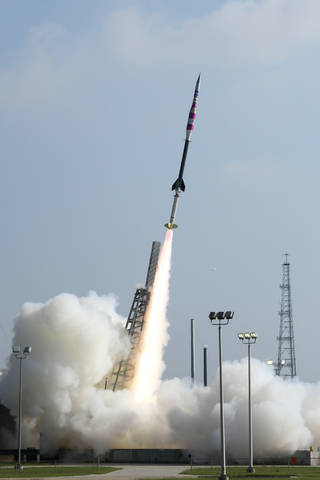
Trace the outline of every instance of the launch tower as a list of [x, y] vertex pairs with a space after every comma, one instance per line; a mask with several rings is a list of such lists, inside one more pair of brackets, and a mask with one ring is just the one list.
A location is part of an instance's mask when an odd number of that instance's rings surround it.
[[155, 276], [160, 250], [160, 242], [153, 241], [145, 285], [143, 288], [137, 288], [134, 297], [125, 328], [131, 340], [131, 349], [128, 359], [122, 360], [114, 366], [110, 380], [108, 383], [110, 389], [114, 391], [128, 387], [134, 375], [135, 361], [136, 356], [144, 323], [144, 319], [150, 296]]
[[279, 336], [277, 337], [278, 343], [278, 359], [275, 366], [275, 374], [279, 376], [292, 378], [296, 376], [296, 369], [295, 346], [294, 338], [293, 321], [291, 297], [290, 274], [290, 264], [288, 260], [288, 255], [287, 252], [284, 256], [284, 261], [282, 265], [282, 283], [280, 284], [281, 294], [281, 303], [279, 315], [280, 317], [280, 321]]

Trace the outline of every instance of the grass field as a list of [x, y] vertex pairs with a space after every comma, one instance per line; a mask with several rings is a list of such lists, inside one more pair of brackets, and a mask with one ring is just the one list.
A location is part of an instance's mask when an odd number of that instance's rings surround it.
[[12, 466], [6, 466], [0, 468], [0, 478], [30, 477], [35, 478], [42, 477], [70, 476], [90, 475], [95, 474], [105, 474], [119, 469], [118, 468], [108, 467], [101, 466], [99, 470], [97, 465], [85, 466], [53, 466], [37, 466], [24, 467], [22, 471], [17, 470]]
[[[320, 467], [302, 466], [257, 466], [254, 473], [248, 474], [245, 467], [227, 467], [227, 473], [231, 480], [235, 479], [244, 480], [283, 480], [287, 479], [306, 480], [320, 480]], [[75, 466], [48, 465], [42, 466], [25, 466], [22, 471], [15, 470], [13, 466], [0, 466], [0, 478], [6, 478], [25, 477], [38, 478], [64, 476], [74, 476], [89, 475], [106, 474], [119, 469], [117, 468], [101, 466], [99, 470], [97, 465]], [[185, 476], [192, 474], [199, 477], [208, 478], [214, 480], [218, 479], [221, 471], [220, 467], [208, 468], [199, 468], [195, 467], [191, 470], [189, 469], [182, 472]], [[167, 477], [162, 479], [158, 477], [157, 480], [177, 480], [178, 477], [172, 478]], [[141, 480], [153, 480], [145, 478]]]
[[[303, 480], [320, 480], [320, 467], [302, 466], [257, 466], [254, 473], [249, 474], [246, 470], [247, 467], [227, 467], [227, 475], [229, 475], [230, 479], [237, 479], [244, 480], [255, 479], [278, 480], [290, 479]], [[218, 479], [221, 471], [220, 467], [213, 468], [195, 468], [186, 470], [182, 473], [187, 475], [190, 474], [200, 476], [210, 477], [213, 479]]]

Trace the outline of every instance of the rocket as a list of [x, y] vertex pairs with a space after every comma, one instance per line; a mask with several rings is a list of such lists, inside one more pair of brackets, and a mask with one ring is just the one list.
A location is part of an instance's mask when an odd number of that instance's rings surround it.
[[194, 128], [194, 122], [196, 117], [196, 113], [198, 101], [198, 97], [200, 85], [200, 79], [201, 75], [199, 74], [196, 84], [193, 99], [192, 105], [190, 110], [187, 124], [186, 129], [186, 135], [183, 152], [180, 168], [177, 180], [173, 183], [172, 188], [175, 192], [170, 218], [169, 222], [165, 224], [165, 228], [172, 229], [179, 227], [174, 222], [179, 199], [181, 191], [185, 192], [185, 186], [183, 178], [184, 169], [189, 146], [191, 139], [192, 132]]

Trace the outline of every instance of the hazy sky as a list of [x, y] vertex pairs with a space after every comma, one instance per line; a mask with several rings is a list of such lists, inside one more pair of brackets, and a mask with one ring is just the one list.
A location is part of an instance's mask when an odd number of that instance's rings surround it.
[[209, 324], [208, 313], [212, 310], [233, 309], [236, 313], [231, 325], [223, 330], [225, 359], [239, 359], [247, 353], [236, 337], [237, 331], [256, 330], [260, 337], [252, 353], [261, 360], [276, 359], [282, 254], [290, 252], [294, 322], [298, 376], [305, 381], [318, 381], [320, 323], [319, 325], [320, 231], [318, 224], [319, 184], [320, 1], [316, 0], [160, 1], [54, 0], [1, 0], [0, 39], [1, 242], [0, 364], [2, 368], [11, 346], [12, 321], [24, 301], [42, 302], [63, 291], [85, 296], [91, 289], [100, 294], [114, 292], [119, 298], [118, 311], [126, 317], [137, 285], [144, 282], [152, 240], [163, 240], [172, 202], [171, 184], [177, 176], [182, 152], [186, 123], [198, 72], [203, 72], [198, 114], [185, 172], [186, 191], [179, 206], [174, 242], [169, 314], [171, 340], [166, 351], [166, 377], [189, 375], [189, 318], [196, 319], [197, 377], [201, 381], [202, 344], [209, 344], [210, 378], [217, 366], [217, 329]]

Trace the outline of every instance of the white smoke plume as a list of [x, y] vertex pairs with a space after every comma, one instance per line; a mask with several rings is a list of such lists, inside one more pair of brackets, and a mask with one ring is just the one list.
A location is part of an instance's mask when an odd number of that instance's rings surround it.
[[[23, 386], [24, 440], [25, 446], [38, 446], [41, 431], [41, 448], [53, 451], [60, 447], [94, 448], [97, 454], [111, 448], [185, 448], [197, 450], [219, 450], [219, 397], [218, 374], [210, 387], [196, 386], [191, 389], [189, 380], [176, 378], [161, 382], [152, 402], [135, 402], [133, 394], [127, 390], [114, 392], [95, 386], [116, 361], [128, 354], [129, 344], [123, 328], [124, 320], [116, 311], [116, 299], [112, 296], [100, 297], [91, 292], [88, 297], [80, 298], [67, 294], [59, 295], [44, 304], [24, 304], [15, 322], [13, 344], [32, 345], [33, 349], [31, 357], [23, 361]], [[320, 384], [303, 384], [298, 381], [289, 382], [275, 376], [262, 362], [252, 359], [253, 395], [254, 447], [256, 456], [265, 457], [272, 455], [291, 454], [294, 450], [320, 444]], [[226, 436], [227, 448], [235, 458], [247, 457], [247, 362], [244, 360], [224, 363]], [[18, 361], [11, 357], [8, 362], [8, 373], [0, 379], [0, 399], [16, 416], [18, 400]]]
[[[23, 394], [23, 408], [25, 417], [26, 441], [33, 441], [28, 437], [35, 431], [37, 437], [40, 431], [55, 446], [77, 428], [77, 417], [79, 426], [91, 417], [90, 410], [95, 408], [99, 402], [99, 395], [95, 396], [96, 390], [95, 386], [112, 367], [115, 361], [127, 356], [130, 348], [128, 339], [123, 328], [124, 319], [116, 311], [116, 300], [114, 296], [99, 297], [93, 291], [87, 297], [81, 298], [68, 294], [61, 294], [43, 304], [25, 303], [15, 321], [13, 345], [32, 345], [32, 356], [23, 362], [24, 383]], [[0, 400], [16, 414], [18, 397], [18, 361], [11, 356], [8, 363], [8, 373], [0, 383]]]

